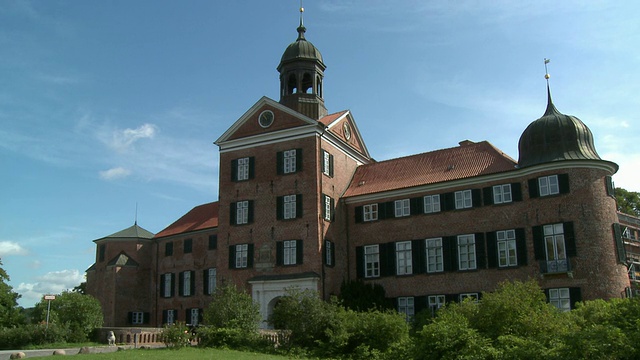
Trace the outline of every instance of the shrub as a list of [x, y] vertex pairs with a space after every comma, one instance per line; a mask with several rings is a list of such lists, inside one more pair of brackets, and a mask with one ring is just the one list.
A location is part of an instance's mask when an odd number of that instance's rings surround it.
[[268, 351], [274, 348], [273, 343], [261, 337], [258, 332], [247, 332], [241, 329], [235, 328], [218, 328], [209, 326], [199, 327], [198, 333], [199, 339], [199, 346], [218, 348], [226, 348], [240, 350]]
[[191, 332], [189, 328], [182, 322], [177, 322], [177, 323], [165, 325], [162, 332], [161, 337], [164, 344], [169, 348], [177, 349], [185, 347], [190, 346]]
[[234, 285], [225, 285], [217, 288], [209, 305], [204, 312], [204, 322], [209, 325], [218, 328], [224, 328], [239, 329], [247, 333], [256, 332], [261, 318], [258, 304], [254, 302], [250, 295], [238, 290]]

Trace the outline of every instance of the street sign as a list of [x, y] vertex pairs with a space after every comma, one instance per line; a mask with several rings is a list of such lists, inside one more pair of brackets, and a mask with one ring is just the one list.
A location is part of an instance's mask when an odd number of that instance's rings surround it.
[[54, 295], [45, 295], [44, 298], [44, 300], [55, 300], [56, 296]]

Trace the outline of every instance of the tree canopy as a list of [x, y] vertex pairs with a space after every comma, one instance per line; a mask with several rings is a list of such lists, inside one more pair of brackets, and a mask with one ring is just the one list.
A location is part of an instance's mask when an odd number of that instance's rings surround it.
[[0, 259], [0, 327], [13, 327], [24, 323], [24, 316], [17, 302], [21, 296], [18, 293], [14, 292], [12, 287], [7, 282], [11, 279], [2, 267], [2, 262]]
[[640, 216], [640, 193], [631, 191], [621, 188], [615, 188], [615, 196], [617, 203], [617, 210], [623, 213], [635, 216]]

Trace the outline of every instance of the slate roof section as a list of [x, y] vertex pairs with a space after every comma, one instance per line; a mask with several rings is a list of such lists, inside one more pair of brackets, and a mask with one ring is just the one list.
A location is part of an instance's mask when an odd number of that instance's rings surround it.
[[218, 227], [218, 202], [212, 202], [195, 207], [176, 221], [163, 230], [156, 234], [155, 239], [168, 236]]
[[458, 147], [445, 149], [384, 161], [363, 165], [357, 168], [349, 187], [343, 197], [350, 197], [437, 183], [515, 170], [517, 164], [515, 160], [486, 141], [475, 143], [465, 139]]
[[143, 239], [152, 239], [154, 236], [154, 234], [145, 229], [141, 227], [136, 223], [130, 227], [110, 235], [99, 239], [94, 240], [94, 242], [102, 241], [107, 240], [120, 240]]

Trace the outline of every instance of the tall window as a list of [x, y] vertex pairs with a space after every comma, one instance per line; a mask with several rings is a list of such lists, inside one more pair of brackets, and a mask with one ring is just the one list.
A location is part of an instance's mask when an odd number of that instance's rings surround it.
[[284, 265], [292, 265], [296, 264], [296, 240], [286, 240], [288, 241], [284, 241], [284, 245], [283, 261]]
[[104, 261], [105, 258], [106, 246], [105, 244], [101, 244], [99, 247], [99, 250], [98, 261]]
[[333, 257], [334, 251], [332, 242], [328, 240], [325, 240], [325, 264], [328, 266], [333, 266]]
[[172, 278], [173, 274], [171, 273], [167, 273], [163, 275], [163, 292], [162, 296], [166, 298], [168, 298], [172, 296], [172, 290], [173, 280]]
[[504, 185], [499, 185], [493, 186], [493, 190], [494, 204], [497, 204], [508, 203], [512, 202], [512, 197], [511, 184], [502, 184]]
[[185, 239], [183, 245], [183, 253], [191, 253], [192, 251], [192, 239]]
[[365, 222], [378, 220], [378, 204], [371, 204], [367, 205], [363, 205], [363, 212], [364, 220]]
[[175, 310], [171, 309], [170, 310], [166, 310], [166, 322], [167, 324], [171, 324], [175, 323]]
[[246, 158], [241, 158], [237, 160], [237, 179], [238, 181], [247, 180], [249, 179], [249, 165], [250, 161], [248, 157], [244, 157]]
[[241, 245], [236, 245], [235, 250], [236, 250], [235, 259], [235, 268], [247, 268], [248, 264], [248, 244], [239, 244]]
[[466, 235], [460, 235], [457, 237], [458, 249], [458, 260], [459, 270], [471, 270], [476, 269], [476, 259], [475, 236], [472, 234], [468, 234]]
[[285, 196], [284, 197], [284, 219], [292, 219], [296, 218], [296, 208], [297, 204], [296, 199], [296, 195], [287, 195]]
[[430, 239], [426, 239], [426, 249], [427, 271], [428, 273], [441, 272], [443, 271], [443, 263], [444, 265], [443, 257], [443, 253], [442, 238], [434, 238]]
[[498, 263], [499, 267], [517, 266], [517, 260], [516, 239], [515, 230], [505, 230], [503, 231], [497, 231], [496, 234], [497, 245], [498, 255]]
[[455, 194], [455, 208], [457, 209], [470, 208], [472, 207], [472, 194], [471, 190], [464, 190], [462, 191], [456, 191]]
[[380, 277], [380, 268], [379, 245], [370, 245], [364, 247], [365, 265], [365, 277], [369, 278], [376, 277]]
[[332, 198], [324, 194], [322, 195], [323, 199], [323, 216], [324, 220], [330, 221], [332, 220], [333, 210], [333, 204], [334, 202]]
[[441, 211], [440, 200], [440, 195], [428, 195], [424, 197], [424, 213], [430, 213], [439, 212]]
[[296, 150], [294, 149], [292, 150], [288, 150], [283, 152], [283, 154], [284, 166], [283, 171], [285, 174], [292, 173], [296, 172]]
[[323, 174], [324, 174], [328, 176], [333, 176], [333, 155], [332, 155], [328, 152], [324, 150], [323, 151], [323, 157], [322, 170]]
[[558, 175], [549, 175], [551, 176], [546, 176], [538, 178], [539, 192], [539, 196], [545, 196], [559, 194], [560, 190], [559, 188]]
[[412, 260], [411, 241], [407, 241], [403, 242], [396, 242], [396, 261], [397, 275], [407, 275], [412, 274]]
[[217, 235], [210, 235], [208, 238], [208, 248], [209, 250], [213, 250], [217, 249]]
[[432, 316], [435, 316], [436, 311], [445, 305], [445, 295], [431, 295], [429, 296], [428, 297], [428, 305], [432, 313]]
[[408, 216], [410, 215], [410, 200], [408, 199], [405, 199], [401, 200], [397, 200], [394, 202], [395, 206], [395, 217], [399, 217]]
[[207, 295], [210, 295], [214, 293], [216, 288], [217, 278], [217, 272], [216, 268], [209, 268], [207, 272]]
[[173, 254], [173, 242], [167, 242], [165, 245], [165, 256], [172, 256]]
[[190, 309], [190, 320], [189, 325], [193, 326], [197, 326], [198, 325], [199, 315], [199, 309], [197, 308], [194, 308]]
[[412, 320], [415, 314], [415, 309], [414, 298], [412, 297], [399, 297], [398, 300], [398, 312], [404, 314], [408, 322]]
[[192, 282], [191, 275], [191, 271], [184, 271], [183, 274], [183, 288], [182, 290], [183, 296], [191, 296], [191, 290], [192, 292], [191, 285], [191, 280]]
[[236, 224], [247, 224], [248, 222], [249, 206], [249, 201], [240, 201], [236, 203]]
[[571, 306], [570, 297], [570, 292], [568, 288], [557, 288], [555, 289], [549, 289], [549, 302], [563, 312], [570, 311]]
[[563, 223], [556, 223], [558, 224], [544, 225], [543, 228], [545, 247], [547, 266], [547, 270], [549, 273], [562, 272], [568, 271], [568, 264], [565, 243]]

